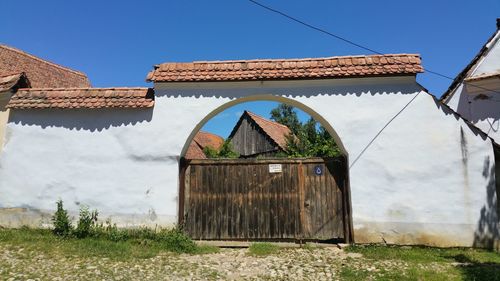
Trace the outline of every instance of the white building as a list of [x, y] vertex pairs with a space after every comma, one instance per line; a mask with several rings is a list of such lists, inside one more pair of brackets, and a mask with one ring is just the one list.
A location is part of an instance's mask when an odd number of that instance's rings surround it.
[[497, 21], [497, 29], [480, 51], [455, 79], [449, 88], [442, 97], [441, 101], [445, 103], [462, 116], [471, 122], [490, 136], [498, 143], [500, 143], [500, 17]]
[[0, 155], [0, 224], [10, 226], [25, 224], [47, 225], [57, 199], [62, 198], [66, 207], [75, 214], [81, 204], [87, 204], [122, 225], [171, 225], [179, 220], [179, 163], [196, 133], [209, 119], [230, 106], [250, 100], [270, 100], [288, 103], [307, 112], [328, 129], [348, 158], [349, 169], [350, 207], [349, 221], [355, 242], [378, 242], [448, 246], [497, 246], [500, 238], [498, 220], [496, 167], [499, 151], [490, 138], [424, 90], [415, 80], [417, 73], [423, 72], [418, 55], [357, 56], [291, 60], [266, 60], [159, 64], [147, 77], [154, 83], [154, 97], [151, 89], [19, 89], [9, 101], [10, 114], [4, 148]]

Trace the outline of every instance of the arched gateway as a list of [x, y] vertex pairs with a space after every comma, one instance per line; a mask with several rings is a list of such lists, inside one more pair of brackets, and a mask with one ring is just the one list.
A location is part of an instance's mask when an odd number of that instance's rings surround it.
[[121, 225], [169, 225], [178, 222], [180, 196], [179, 165], [191, 139], [207, 118], [237, 102], [258, 99], [286, 101], [307, 111], [324, 124], [348, 157], [348, 170], [352, 233], [355, 242], [378, 242], [448, 246], [492, 246], [499, 241], [497, 193], [500, 188], [495, 174], [497, 146], [482, 132], [469, 124], [426, 92], [415, 80], [416, 74], [422, 71], [419, 55], [402, 54], [311, 59], [176, 63], [159, 64], [148, 76], [148, 80], [154, 82], [154, 98], [151, 90], [91, 89], [88, 94], [62, 89], [43, 90], [29, 89], [16, 92], [11, 100], [4, 148], [0, 155], [0, 224], [7, 225], [21, 222], [36, 224], [47, 222], [56, 200], [61, 197], [72, 212], [76, 212], [80, 204], [88, 204]]
[[[251, 94], [228, 102], [209, 113], [194, 129], [185, 143], [181, 154], [179, 182], [179, 222], [194, 239], [255, 240], [322, 240], [352, 242], [352, 222], [350, 206], [348, 155], [339, 137], [330, 123], [312, 109], [292, 98], [269, 94]], [[291, 105], [302, 110], [320, 122], [335, 140], [341, 150], [342, 156], [326, 159], [317, 158], [297, 159], [227, 159], [223, 160], [203, 159], [192, 160], [184, 158], [187, 150], [197, 132], [213, 117], [229, 107], [249, 101], [274, 101]]]

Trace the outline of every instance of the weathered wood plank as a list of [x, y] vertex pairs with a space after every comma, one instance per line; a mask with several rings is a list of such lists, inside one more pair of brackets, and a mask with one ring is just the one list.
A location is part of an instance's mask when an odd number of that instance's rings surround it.
[[183, 214], [184, 218], [182, 221], [182, 225], [183, 227], [187, 225], [186, 223], [189, 223], [186, 221], [190, 218], [191, 209], [193, 206], [190, 199], [191, 197], [191, 189], [190, 191], [191, 183], [190, 185], [191, 176], [190, 172], [191, 168], [190, 166], [187, 166], [184, 172], [184, 190], [182, 191], [185, 195], [184, 200], [184, 209]]
[[250, 239], [250, 228], [249, 223], [251, 215], [252, 205], [252, 197], [251, 199], [252, 193], [251, 191], [252, 187], [252, 183], [250, 179], [251, 177], [251, 166], [243, 166], [242, 168], [244, 172], [244, 177], [242, 178], [243, 182], [244, 207], [243, 214], [243, 218], [242, 231], [244, 235], [243, 237], [248, 239], [249, 237]]
[[325, 194], [326, 202], [325, 206], [326, 212], [326, 222], [325, 231], [334, 235], [339, 235], [335, 230], [335, 226], [334, 222], [336, 214], [336, 210], [334, 208], [334, 202], [335, 198], [336, 188], [332, 179], [332, 175], [330, 173], [330, 162], [327, 162], [325, 166]]
[[[294, 239], [327, 239], [344, 237], [345, 229], [343, 218], [343, 206], [346, 202], [342, 193], [340, 181], [345, 181], [346, 166], [339, 165], [343, 162], [318, 159], [297, 160], [281, 159], [282, 173], [269, 173], [268, 165], [274, 161], [242, 161], [238, 159], [228, 166], [226, 161], [211, 161], [201, 164], [191, 162], [186, 169], [184, 184], [184, 197], [185, 229], [194, 239]], [[316, 175], [313, 168], [319, 164], [323, 169], [322, 175]]]
[[203, 214], [202, 208], [204, 203], [200, 200], [201, 196], [200, 197], [201, 192], [202, 180], [200, 170], [202, 169], [198, 166], [194, 165], [191, 167], [193, 176], [191, 179], [191, 184], [193, 185], [191, 188], [191, 197], [195, 206], [195, 213], [193, 218], [191, 218], [191, 222], [195, 225], [192, 225], [194, 238], [199, 239], [201, 236], [201, 218]]

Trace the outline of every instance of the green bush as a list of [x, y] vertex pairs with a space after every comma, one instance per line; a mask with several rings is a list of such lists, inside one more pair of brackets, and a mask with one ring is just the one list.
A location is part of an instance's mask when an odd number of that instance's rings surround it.
[[203, 148], [203, 151], [206, 157], [209, 158], [219, 158], [219, 151], [216, 149], [209, 146], [207, 146]]
[[183, 231], [179, 227], [175, 227], [171, 229], [166, 229], [159, 232], [159, 239], [163, 244], [167, 250], [174, 252], [181, 253], [193, 253], [196, 251], [197, 247], [193, 240]]
[[70, 219], [67, 212], [63, 207], [63, 202], [61, 199], [56, 202], [57, 207], [56, 211], [52, 217], [53, 228], [53, 232], [55, 235], [65, 237], [70, 235], [73, 229]]
[[238, 158], [239, 154], [235, 151], [234, 150], [232, 144], [230, 140], [225, 140], [221, 147], [220, 146], [219, 150], [213, 148], [209, 146], [206, 146], [203, 150], [203, 151], [207, 158]]
[[80, 209], [79, 219], [77, 225], [76, 229], [74, 231], [74, 235], [78, 238], [85, 238], [91, 236], [95, 231], [97, 227], [97, 224], [98, 214], [97, 210], [90, 212], [88, 206], [83, 205]]

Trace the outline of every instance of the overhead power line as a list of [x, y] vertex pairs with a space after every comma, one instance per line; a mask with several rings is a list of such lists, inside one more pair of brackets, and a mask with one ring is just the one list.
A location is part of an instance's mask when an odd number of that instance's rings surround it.
[[[372, 53], [380, 55], [384, 55], [384, 53], [368, 47], [362, 45], [346, 38], [335, 34], [326, 30], [303, 21], [297, 18], [280, 11], [268, 6], [254, 0], [247, 0], [250, 2], [267, 10], [282, 16], [290, 20], [300, 24], [314, 30], [347, 43], [354, 46]], [[420, 93], [420, 91], [388, 121], [377, 133], [368, 143], [361, 151], [350, 164], [349, 169], [351, 169], [354, 165], [372, 144], [386, 128], [389, 124], [393, 121], [417, 98]], [[428, 69], [425, 71], [435, 75], [449, 80], [454, 81], [455, 79], [447, 75]], [[473, 87], [491, 92], [500, 93], [500, 92], [490, 89], [468, 83], [465, 81], [461, 81], [464, 85], [466, 84]], [[393, 60], [405, 63], [396, 58]]]
[[391, 122], [397, 118], [413, 101], [417, 98], [420, 93], [419, 91], [415, 96], [392, 117], [377, 133], [363, 149], [352, 162], [349, 167], [350, 170], [354, 165], [365, 152], [371, 145], [375, 140]]
[[[300, 24], [314, 30], [342, 41], [359, 48], [370, 52], [376, 54], [380, 55], [384, 55], [384, 53], [368, 47], [362, 45], [346, 38], [335, 34], [326, 30], [303, 21], [297, 18], [278, 10], [263, 4], [254, 0], [247, 0], [250, 2], [267, 10], [280, 15], [290, 20]], [[453, 81], [455, 79], [449, 76], [427, 68], [424, 70], [429, 73]], [[498, 93], [500, 94], [500, 92], [480, 86], [471, 84], [464, 81], [462, 83], [473, 87], [491, 92]], [[400, 60], [396, 58], [393, 60], [405, 63]]]

